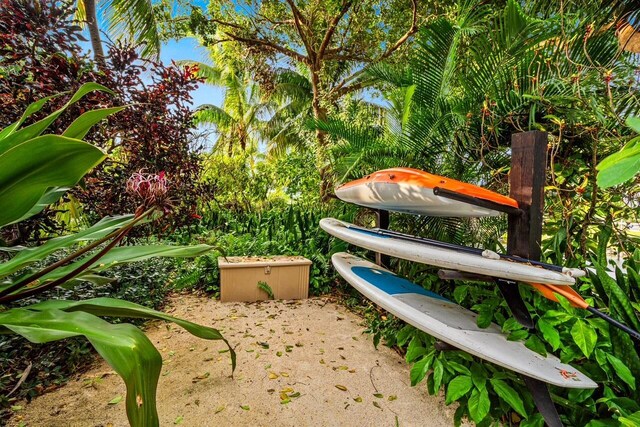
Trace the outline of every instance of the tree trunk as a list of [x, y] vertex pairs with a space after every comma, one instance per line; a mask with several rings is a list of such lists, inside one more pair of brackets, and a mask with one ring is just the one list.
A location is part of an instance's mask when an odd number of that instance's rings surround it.
[[98, 26], [96, 8], [96, 0], [82, 0], [84, 4], [86, 16], [87, 25], [89, 29], [90, 39], [94, 53], [94, 59], [97, 64], [99, 69], [105, 69], [105, 57], [100, 36], [100, 31]]
[[[316, 128], [317, 147], [316, 154], [316, 159], [320, 177], [320, 198], [322, 202], [328, 201], [331, 195], [332, 183], [330, 172], [328, 145], [327, 136], [325, 132]], [[313, 98], [312, 102], [313, 112], [315, 120], [324, 121], [327, 119], [327, 111], [321, 104], [319, 70], [315, 68], [311, 68], [311, 80], [313, 92]]]

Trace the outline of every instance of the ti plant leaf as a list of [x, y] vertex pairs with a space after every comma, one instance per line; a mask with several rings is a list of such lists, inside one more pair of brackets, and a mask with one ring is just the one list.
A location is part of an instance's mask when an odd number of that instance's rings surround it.
[[154, 319], [169, 321], [175, 323], [183, 328], [193, 335], [203, 339], [214, 340], [222, 340], [228, 347], [231, 355], [232, 363], [232, 370], [235, 370], [236, 358], [235, 352], [228, 342], [219, 331], [213, 328], [199, 325], [134, 303], [111, 298], [97, 298], [88, 300], [78, 301], [50, 300], [35, 304], [28, 307], [31, 310], [41, 311], [54, 309], [68, 312], [83, 311], [97, 316], [108, 317], [120, 317]]
[[[83, 275], [96, 273], [118, 264], [122, 264], [140, 261], [155, 257], [170, 257], [177, 258], [194, 257], [202, 255], [212, 250], [214, 247], [204, 244], [183, 246], [171, 245], [153, 245], [125, 246], [117, 247], [109, 251], [103, 257], [81, 273], [81, 275], [76, 277], [81, 279]], [[74, 262], [68, 265], [57, 269], [41, 278], [42, 283], [54, 280], [64, 276], [82, 265], [92, 255], [88, 255], [87, 257]]]
[[75, 234], [58, 237], [48, 240], [45, 244], [35, 247], [31, 247], [23, 249], [10, 260], [0, 264], [0, 278], [5, 277], [24, 268], [33, 263], [39, 261], [58, 250], [69, 247], [81, 242], [95, 240], [99, 239], [120, 228], [133, 219], [133, 215], [120, 215], [122, 216], [105, 217], [92, 226]]
[[127, 387], [126, 406], [130, 424], [134, 427], [159, 426], [155, 400], [156, 389], [162, 363], [161, 356], [143, 332], [129, 324], [113, 325], [98, 317], [126, 317], [156, 319], [174, 322], [192, 334], [200, 338], [212, 340], [222, 340], [228, 346], [232, 364], [232, 373], [236, 366], [236, 355], [234, 350], [218, 330], [173, 317], [163, 313], [132, 303], [109, 298], [99, 298], [83, 301], [72, 301], [52, 300], [29, 306], [0, 313], [0, 334], [16, 333], [35, 343], [42, 343], [54, 341], [74, 336], [85, 336], [102, 356], [124, 380]]
[[141, 330], [130, 324], [111, 324], [93, 315], [83, 312], [68, 312], [52, 309], [53, 310], [36, 311], [28, 309], [13, 309], [0, 314], [0, 332], [5, 334], [11, 331], [20, 335], [35, 343], [45, 343], [75, 336], [84, 336], [89, 340], [96, 350], [123, 379], [127, 389], [126, 404], [127, 416], [132, 427], [159, 426], [156, 404], [156, 389], [162, 363], [162, 359], [159, 353]]
[[51, 187], [68, 187], [73, 186], [90, 170], [104, 159], [105, 155], [100, 149], [82, 141], [54, 135], [45, 135], [24, 142], [0, 154], [0, 207], [0, 227], [10, 224], [19, 220], [34, 207]]

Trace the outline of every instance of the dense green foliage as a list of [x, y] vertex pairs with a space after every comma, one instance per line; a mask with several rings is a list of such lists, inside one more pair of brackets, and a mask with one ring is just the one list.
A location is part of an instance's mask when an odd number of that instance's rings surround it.
[[[76, 146], [77, 156], [63, 171], [44, 161], [51, 173], [44, 186], [0, 186], [0, 225], [15, 222], [42, 210], [104, 157], [98, 147], [107, 149], [109, 166], [98, 170], [87, 185], [100, 193], [83, 192], [59, 205], [55, 221], [73, 222], [81, 234], [93, 214], [114, 214], [131, 202], [121, 188], [131, 173], [143, 168], [173, 172], [176, 188], [172, 203], [181, 205], [182, 225], [153, 246], [118, 247], [103, 259], [137, 263], [119, 267], [105, 280], [102, 264], [91, 262], [73, 279], [74, 291], [49, 291], [45, 296], [72, 299], [116, 296], [157, 309], [169, 289], [193, 289], [216, 296], [219, 289], [217, 257], [241, 255], [302, 255], [313, 261], [310, 289], [313, 295], [333, 292], [364, 315], [376, 342], [397, 347], [411, 365], [411, 384], [445, 395], [447, 405], [457, 401], [456, 422], [466, 417], [479, 425], [543, 426], [527, 387], [518, 375], [459, 351], [437, 351], [433, 338], [374, 307], [343, 284], [329, 265], [332, 253], [348, 250], [371, 256], [323, 233], [317, 222], [328, 215], [367, 226], [374, 225], [373, 212], [330, 199], [332, 186], [386, 167], [410, 166], [508, 192], [511, 134], [537, 129], [549, 133], [548, 166], [542, 249], [546, 262], [590, 269], [576, 288], [589, 304], [636, 329], [640, 329], [640, 234], [630, 228], [640, 221], [639, 60], [621, 34], [634, 34], [623, 11], [634, 10], [633, 2], [577, 1], [382, 1], [269, 1], [235, 7], [213, 0], [207, 9], [189, 3], [181, 16], [171, 16], [173, 1], [157, 4], [163, 37], [195, 36], [209, 54], [208, 63], [186, 62], [183, 69], [153, 64], [153, 83], [142, 84], [143, 66], [131, 48], [116, 49], [101, 63], [102, 74], [80, 54], [67, 12], [53, 7], [44, 11], [62, 22], [56, 31], [29, 8], [32, 28], [48, 28], [50, 36], [35, 50], [28, 40], [9, 18], [0, 21], [11, 33], [0, 41], [0, 48], [26, 54], [0, 59], [0, 87], [9, 107], [0, 116], [15, 121], [26, 106], [41, 96], [79, 87], [87, 79], [113, 84], [119, 103], [107, 103], [103, 97], [83, 98], [65, 104], [56, 96], [33, 117], [52, 119], [26, 136], [48, 144], [7, 158], [1, 146], [21, 124], [0, 133], [0, 183], [29, 173], [30, 162]], [[562, 299], [553, 303], [526, 285], [519, 288], [537, 328], [529, 332], [514, 320], [500, 292], [491, 284], [441, 281], [432, 267], [392, 259], [390, 269], [478, 313], [480, 327], [495, 321], [510, 338], [541, 354], [555, 354], [599, 383], [598, 390], [550, 389], [565, 425], [598, 427], [636, 424], [640, 416], [640, 346], [619, 330]], [[469, 219], [432, 218], [393, 214], [391, 229], [422, 236], [504, 251], [506, 227], [505, 218]], [[81, 238], [76, 234], [22, 252], [0, 266], [0, 277], [19, 282], [25, 256], [34, 272], [55, 250]], [[59, 135], [36, 136], [58, 116], [53, 112], [82, 105], [88, 121], [111, 117], [108, 125], [87, 133], [63, 115]], [[62, 360], [55, 345], [38, 366], [38, 377], [27, 380], [32, 395], [67, 375], [54, 365]], [[105, 314], [96, 304], [61, 302], [44, 307], [98, 328], [112, 326], [79, 313]], [[225, 90], [223, 105], [201, 105], [192, 116], [189, 93], [199, 80]], [[195, 124], [213, 125], [215, 138], [212, 152], [193, 152]], [[6, 322], [49, 321], [40, 310], [8, 312]], [[149, 263], [146, 256], [160, 251], [170, 255], [205, 254], [197, 259]], [[88, 348], [73, 340], [67, 363], [81, 365]], [[71, 262], [63, 273], [44, 275], [42, 286], [49, 286], [81, 264]], [[9, 339], [0, 355], [9, 365], [16, 354]], [[117, 13], [136, 5], [141, 12], [148, 2], [121, 2]], [[97, 300], [121, 317], [133, 311]], [[49, 64], [57, 64], [64, 78], [57, 84]], [[13, 7], [22, 8], [21, 0], [0, 0]], [[115, 230], [131, 218], [113, 218]], [[42, 95], [30, 87], [40, 77]], [[65, 138], [86, 138], [96, 146]], [[9, 390], [14, 383], [5, 380], [0, 386]], [[151, 313], [136, 305], [137, 315]], [[32, 340], [48, 340], [34, 332]]]
[[[27, 305], [20, 302], [60, 286], [71, 286], [80, 281], [102, 284], [111, 280], [98, 274], [112, 265], [145, 260], [154, 257], [194, 257], [212, 249], [206, 245], [182, 246], [177, 245], [117, 246], [136, 224], [152, 219], [155, 211], [168, 212], [166, 179], [163, 174], [153, 175], [138, 173], [128, 181], [127, 189], [143, 200], [133, 216], [107, 217], [90, 227], [73, 234], [61, 235], [35, 247], [15, 247], [6, 251], [14, 253], [0, 265], [0, 335], [20, 335], [36, 345], [74, 337], [84, 337], [125, 382], [127, 388], [126, 405], [128, 419], [132, 426], [159, 426], [155, 397], [162, 361], [160, 354], [142, 331], [131, 324], [109, 323], [102, 317], [127, 317], [164, 320], [174, 322], [199, 338], [223, 341], [229, 348], [233, 369], [235, 369], [235, 353], [223, 336], [215, 329], [198, 325], [131, 302], [112, 298], [93, 298], [76, 301], [59, 299], [42, 300]], [[29, 105], [19, 119], [0, 131], [0, 205], [4, 208], [0, 220], [0, 227], [19, 222], [38, 213], [47, 205], [55, 202], [106, 156], [100, 149], [82, 140], [92, 126], [124, 108], [96, 109], [85, 112], [70, 124], [61, 135], [43, 133], [68, 108], [92, 91], [109, 91], [97, 83], [86, 83], [61, 108], [39, 120], [33, 120], [32, 116], [40, 111], [52, 97], [46, 97]], [[34, 269], [30, 268], [48, 256], [68, 248], [71, 253], [56, 262]]]

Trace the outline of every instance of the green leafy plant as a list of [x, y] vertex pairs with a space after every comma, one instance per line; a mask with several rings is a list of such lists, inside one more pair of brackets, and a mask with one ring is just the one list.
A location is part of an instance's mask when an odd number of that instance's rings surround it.
[[263, 291], [267, 294], [269, 299], [272, 300], [274, 299], [274, 294], [272, 289], [269, 285], [269, 284], [263, 281], [259, 281], [257, 285], [258, 289], [259, 289]]
[[[597, 167], [598, 171], [597, 184], [603, 188], [608, 188], [622, 183], [631, 179], [640, 172], [640, 137], [636, 137], [631, 140], [618, 152], [607, 157], [600, 162]], [[625, 123], [637, 133], [640, 133], [640, 118], [636, 117], [629, 117]]]
[[[51, 300], [25, 306], [5, 307], [0, 313], [0, 334], [18, 334], [35, 343], [44, 343], [77, 336], [84, 336], [123, 379], [127, 387], [126, 405], [129, 422], [134, 426], [153, 426], [159, 424], [155, 400], [156, 388], [162, 362], [160, 354], [141, 330], [129, 324], [111, 324], [101, 317], [130, 317], [172, 321], [200, 338], [223, 341], [229, 348], [233, 367], [235, 370], [235, 353], [223, 336], [215, 329], [194, 324], [133, 303], [110, 298], [95, 298], [82, 301]], [[156, 211], [165, 212], [170, 209], [170, 201], [163, 198], [166, 193], [166, 180], [162, 173], [156, 176], [140, 174], [132, 179], [130, 188], [144, 199], [135, 214], [105, 218], [93, 226], [76, 234], [54, 238], [41, 246], [19, 250], [10, 260], [0, 265], [0, 303], [8, 305], [61, 285], [69, 286], [80, 280], [100, 282], [99, 272], [112, 265], [148, 259], [153, 256], [190, 257], [210, 251], [209, 245], [186, 246], [116, 246], [134, 226], [150, 219]], [[91, 91], [111, 91], [93, 82], [82, 86], [61, 109], [27, 126], [21, 127], [24, 122], [40, 110], [50, 98], [46, 98], [30, 105], [20, 119], [0, 132], [0, 227], [17, 222], [33, 215], [49, 203], [56, 201], [65, 190], [75, 185], [85, 174], [106, 157], [101, 150], [80, 140], [92, 125], [125, 107], [87, 111], [72, 123], [62, 135], [42, 135], [48, 126], [71, 105]], [[53, 264], [30, 272], [29, 266], [58, 250], [72, 248], [71, 253]]]

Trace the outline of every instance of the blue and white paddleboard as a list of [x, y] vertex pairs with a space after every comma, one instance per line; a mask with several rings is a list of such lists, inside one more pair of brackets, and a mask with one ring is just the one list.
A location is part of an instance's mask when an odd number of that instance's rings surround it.
[[[575, 285], [575, 277], [585, 273], [580, 270], [556, 266], [559, 272], [522, 262], [515, 262], [504, 259], [500, 259], [499, 255], [492, 252], [479, 250], [480, 254], [463, 251], [464, 247], [456, 248], [421, 242], [408, 240], [399, 236], [383, 234], [332, 218], [325, 218], [320, 221], [320, 227], [331, 235], [356, 246], [402, 259], [435, 266], [442, 268], [479, 274], [492, 277], [528, 283], [535, 283], [561, 285]], [[489, 253], [485, 257], [484, 252]]]
[[389, 271], [370, 262], [346, 253], [337, 253], [332, 256], [333, 265], [341, 276], [361, 293], [376, 304], [410, 324], [444, 342], [473, 355], [524, 375], [558, 386], [569, 388], [596, 388], [598, 384], [571, 366], [560, 362], [555, 356], [549, 355], [545, 357], [527, 348], [522, 342], [508, 341], [498, 325], [493, 323], [486, 329], [479, 328], [476, 323], [476, 314], [446, 299], [394, 274]]

